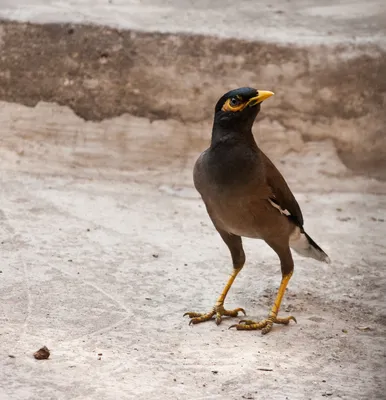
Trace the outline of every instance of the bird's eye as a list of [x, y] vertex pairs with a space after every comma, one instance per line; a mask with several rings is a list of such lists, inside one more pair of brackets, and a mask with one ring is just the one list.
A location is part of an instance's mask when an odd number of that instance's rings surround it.
[[234, 107], [235, 106], [239, 105], [240, 104], [240, 100], [238, 98], [234, 97], [232, 97], [229, 101], [230, 105]]
[[246, 103], [245, 102], [241, 96], [236, 96], [228, 98], [224, 105], [223, 104], [222, 110], [228, 112], [236, 112], [240, 111], [244, 109]]

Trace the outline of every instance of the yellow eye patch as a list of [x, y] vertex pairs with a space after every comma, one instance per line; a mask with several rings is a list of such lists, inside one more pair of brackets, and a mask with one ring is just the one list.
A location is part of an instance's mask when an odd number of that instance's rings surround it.
[[227, 99], [222, 108], [223, 111], [232, 112], [237, 112], [242, 110], [247, 106], [248, 102], [249, 101], [243, 101], [238, 95], [237, 98], [238, 102], [235, 103], [237, 104], [232, 104], [233, 101], [234, 103], [235, 98], [231, 98]]

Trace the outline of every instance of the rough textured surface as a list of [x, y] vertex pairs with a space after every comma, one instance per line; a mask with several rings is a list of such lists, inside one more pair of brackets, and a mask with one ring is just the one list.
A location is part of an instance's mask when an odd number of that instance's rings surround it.
[[2, 55], [0, 59], [0, 99], [34, 106], [39, 101], [51, 101], [70, 106], [77, 114], [88, 120], [100, 120], [120, 115], [125, 112], [155, 120], [171, 118], [186, 122], [211, 121], [214, 103], [226, 90], [241, 86], [253, 85], [258, 88], [273, 90], [276, 94], [265, 111], [264, 116], [279, 123], [289, 135], [294, 130], [305, 140], [332, 139], [344, 163], [358, 173], [384, 178], [386, 169], [385, 111], [386, 87], [386, 52], [376, 45], [360, 46], [351, 45], [300, 47], [288, 47], [282, 45], [242, 41], [233, 39], [224, 40], [210, 37], [122, 31], [101, 27], [62, 25], [34, 25], [5, 22], [0, 26]]
[[333, 0], [274, 0], [258, 3], [254, 0], [237, 1], [231, 0], [68, 0], [1, 0], [0, 17], [15, 20], [42, 23], [52, 22], [59, 23], [71, 22], [82, 23], [94, 23], [122, 29], [134, 29], [144, 31], [172, 32], [215, 35], [220, 37], [245, 39], [279, 43], [313, 44], [360, 43], [378, 43], [386, 47], [386, 6], [384, 0], [342, 0], [338, 3]]
[[[385, 5], [383, 0], [333, 2], [328, 0], [296, 1], [275, 0], [255, 8], [256, 1], [120, 0], [65, 0], [1, 1], [0, 16], [34, 22], [72, 22], [46, 26], [3, 21], [0, 26], [0, 392], [0, 400], [69, 399], [194, 399], [383, 400], [385, 395], [386, 347], [386, 244], [386, 183], [374, 177], [385, 178]], [[275, 328], [271, 335], [227, 330], [232, 321], [190, 327], [181, 315], [188, 310], [208, 310], [213, 304], [232, 267], [227, 249], [215, 232], [192, 184], [191, 170], [196, 157], [208, 144], [214, 102], [226, 89], [249, 84], [277, 92], [264, 106], [254, 130], [260, 144], [283, 172], [300, 203], [310, 235], [327, 251], [333, 262], [329, 266], [295, 256], [295, 271], [280, 312], [297, 316], [299, 324]], [[277, 256], [263, 243], [246, 239], [247, 264], [228, 296], [228, 307], [245, 307], [250, 318], [265, 317], [281, 280]], [[49, 360], [36, 361], [32, 353], [44, 344], [52, 351]], [[73, 24], [73, 22], [101, 22], [130, 31]], [[188, 33], [215, 34], [226, 38], [177, 35], [178, 30]], [[160, 30], [169, 34], [135, 32], [131, 29]]]
[[[203, 140], [194, 142], [180, 140], [182, 124], [176, 121], [155, 121], [126, 115], [103, 123], [84, 122], [66, 107], [40, 104], [35, 108], [2, 103], [0, 109], [2, 132], [0, 151], [0, 221], [2, 264], [0, 270], [0, 310], [1, 326], [0, 395], [1, 399], [148, 399], [152, 397], [170, 399], [325, 399], [382, 399], [385, 388], [386, 311], [384, 297], [386, 282], [384, 264], [386, 249], [384, 241], [386, 200], [384, 183], [353, 177], [340, 162], [331, 142], [305, 143], [299, 153], [290, 152], [284, 156], [269, 141], [264, 144], [290, 182], [303, 209], [307, 230], [329, 254], [334, 262], [329, 266], [295, 256], [296, 268], [282, 307], [282, 315], [294, 314], [298, 320], [297, 326], [277, 327], [268, 335], [227, 330], [232, 321], [225, 321], [218, 328], [213, 322], [191, 327], [181, 314], [192, 309], [206, 311], [212, 306], [231, 268], [229, 253], [211, 225], [203, 206], [191, 184], [192, 162], [205, 144]], [[230, 293], [227, 304], [231, 307], [243, 306], [251, 318], [262, 318], [269, 310], [280, 282], [280, 269], [275, 254], [263, 242], [246, 240], [247, 264]], [[51, 351], [50, 359], [43, 363], [34, 360], [31, 353], [44, 343]], [[187, 130], [209, 134], [209, 126], [187, 125]]]

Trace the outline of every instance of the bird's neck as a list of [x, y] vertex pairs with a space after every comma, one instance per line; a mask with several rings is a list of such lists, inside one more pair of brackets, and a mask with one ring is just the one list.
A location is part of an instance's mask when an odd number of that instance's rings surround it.
[[210, 148], [214, 148], [219, 146], [223, 146], [246, 145], [252, 148], [258, 148], [253, 135], [251, 128], [240, 130], [240, 128], [229, 127], [225, 127], [214, 124], [212, 132], [211, 144]]
[[221, 186], [238, 185], [242, 185], [250, 180], [255, 174], [256, 170], [260, 165], [260, 151], [255, 141], [251, 130], [248, 132], [218, 131], [213, 129], [211, 145], [208, 152], [208, 160], [211, 178], [215, 183]]

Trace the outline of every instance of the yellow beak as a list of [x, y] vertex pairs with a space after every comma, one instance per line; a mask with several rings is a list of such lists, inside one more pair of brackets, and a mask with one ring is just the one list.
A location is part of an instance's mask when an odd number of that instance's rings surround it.
[[254, 106], [262, 102], [268, 98], [274, 95], [274, 93], [270, 91], [264, 91], [260, 90], [256, 92], [259, 94], [255, 97], [250, 98], [247, 104], [249, 106]]

